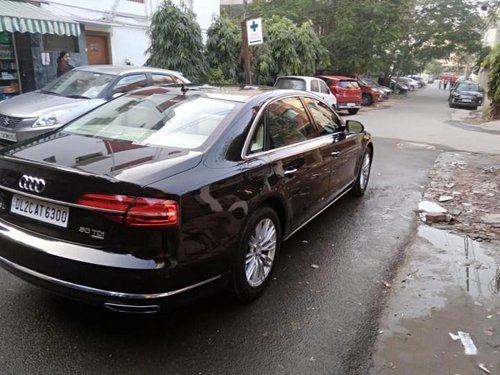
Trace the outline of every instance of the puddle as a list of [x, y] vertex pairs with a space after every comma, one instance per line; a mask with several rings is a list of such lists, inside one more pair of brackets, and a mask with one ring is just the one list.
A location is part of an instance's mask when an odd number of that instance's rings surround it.
[[500, 269], [494, 258], [487, 255], [487, 251], [484, 245], [469, 238], [456, 235], [425, 225], [421, 225], [418, 230], [418, 235], [431, 243], [437, 248], [442, 250], [437, 255], [449, 265], [447, 272], [453, 278], [456, 283], [467, 291], [472, 297], [487, 297], [500, 292]]

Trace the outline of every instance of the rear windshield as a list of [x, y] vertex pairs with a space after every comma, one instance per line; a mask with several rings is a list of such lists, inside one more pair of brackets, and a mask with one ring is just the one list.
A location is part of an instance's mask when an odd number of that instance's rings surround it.
[[305, 91], [306, 89], [306, 85], [305, 81], [301, 79], [291, 78], [278, 78], [277, 83], [276, 81], [275, 86], [276, 88], [285, 89], [293, 89]]
[[101, 93], [109, 83], [115, 76], [115, 75], [79, 70], [72, 70], [47, 84], [41, 91], [68, 97], [81, 97], [93, 99], [99, 97]]
[[340, 80], [338, 84], [339, 87], [350, 89], [358, 89], [359, 87], [359, 86], [356, 81], [348, 80]]
[[118, 98], [101, 106], [76, 120], [64, 128], [65, 132], [82, 135], [116, 140], [129, 141], [135, 144], [194, 149], [201, 147], [209, 138], [215, 134], [222, 123], [233, 116], [236, 111], [237, 103], [203, 97], [186, 97], [182, 95], [168, 94], [154, 94], [146, 97], [130, 95]]

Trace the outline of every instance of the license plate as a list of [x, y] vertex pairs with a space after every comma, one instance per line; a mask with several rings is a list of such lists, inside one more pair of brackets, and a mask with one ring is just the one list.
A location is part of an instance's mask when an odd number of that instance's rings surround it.
[[65, 228], [67, 227], [69, 216], [69, 208], [59, 205], [14, 194], [12, 198], [11, 208], [11, 212], [23, 216], [33, 219]]
[[11, 132], [1, 131], [0, 132], [0, 139], [4, 139], [10, 141], [16, 142], [17, 140], [16, 134]]
[[347, 106], [354, 106], [357, 104], [353, 103], [346, 103]]
[[462, 102], [471, 102], [471, 99], [464, 99], [466, 98], [462, 99]]

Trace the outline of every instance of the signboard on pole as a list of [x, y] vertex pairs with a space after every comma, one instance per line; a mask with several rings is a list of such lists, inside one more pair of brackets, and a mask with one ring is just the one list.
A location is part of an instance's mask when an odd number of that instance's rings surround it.
[[263, 42], [262, 22], [262, 18], [257, 18], [255, 19], [251, 19], [246, 21], [247, 36], [248, 44], [249, 46], [254, 45], [262, 44]]

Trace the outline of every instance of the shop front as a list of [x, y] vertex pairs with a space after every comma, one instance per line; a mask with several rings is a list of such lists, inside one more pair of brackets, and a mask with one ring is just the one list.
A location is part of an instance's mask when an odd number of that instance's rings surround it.
[[52, 13], [28, 2], [5, 0], [0, 0], [0, 100], [8, 98], [14, 95], [39, 89], [56, 76], [57, 56], [62, 49], [69, 52], [74, 65], [83, 65], [87, 63], [87, 55], [85, 49], [85, 41], [79, 23]]

